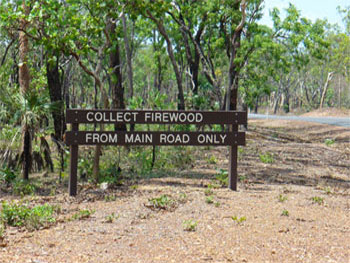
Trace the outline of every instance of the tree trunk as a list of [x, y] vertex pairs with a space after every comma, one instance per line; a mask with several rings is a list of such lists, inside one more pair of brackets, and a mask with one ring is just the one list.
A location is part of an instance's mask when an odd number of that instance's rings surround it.
[[175, 57], [172, 44], [170, 39], [161, 21], [157, 20], [148, 10], [147, 12], [149, 18], [153, 20], [156, 24], [159, 31], [162, 36], [164, 37], [167, 44], [167, 48], [168, 54], [172, 64], [176, 78], [178, 89], [178, 110], [185, 110], [185, 103], [183, 89], [181, 72], [180, 71], [177, 63]]
[[[25, 32], [28, 25], [28, 23], [25, 18], [21, 18], [20, 22], [19, 39], [19, 56], [20, 60], [19, 67], [19, 83], [20, 89], [22, 96], [27, 96], [30, 91], [30, 75], [28, 65], [28, 59], [29, 47], [28, 38]], [[22, 126], [22, 147], [21, 151], [22, 161], [22, 175], [25, 180], [29, 180], [29, 173], [31, 169], [31, 160], [32, 140], [31, 136], [29, 123], [27, 121], [25, 116], [24, 119], [24, 123]], [[29, 8], [23, 0], [22, 6], [26, 16], [29, 14]]]
[[124, 34], [124, 43], [126, 52], [127, 66], [128, 81], [129, 91], [129, 98], [132, 98], [133, 96], [133, 76], [132, 59], [132, 55], [130, 47], [127, 29], [126, 19], [125, 14], [123, 14], [122, 19], [123, 28]]
[[320, 104], [319, 108], [322, 109], [323, 107], [324, 102], [325, 98], [329, 85], [329, 84], [333, 77], [333, 73], [335, 72], [329, 72], [325, 83], [323, 89], [322, 95], [320, 100]]
[[245, 0], [241, 0], [240, 7], [242, 14], [241, 20], [240, 22], [234, 31], [230, 40], [230, 50], [229, 55], [230, 53], [229, 74], [229, 84], [227, 88], [226, 106], [226, 110], [236, 110], [237, 108], [238, 82], [239, 84], [239, 69], [235, 63], [236, 55], [240, 47], [241, 43], [241, 36], [243, 28], [246, 18], [246, 8], [247, 4]]
[[63, 135], [66, 129], [63, 107], [62, 84], [61, 86], [60, 80], [58, 64], [58, 56], [57, 61], [54, 65], [47, 62], [46, 66], [46, 70], [50, 99], [52, 103], [58, 103], [58, 107], [57, 111], [53, 111], [52, 114], [54, 122], [54, 132], [55, 130], [54, 136], [56, 140], [63, 141]]

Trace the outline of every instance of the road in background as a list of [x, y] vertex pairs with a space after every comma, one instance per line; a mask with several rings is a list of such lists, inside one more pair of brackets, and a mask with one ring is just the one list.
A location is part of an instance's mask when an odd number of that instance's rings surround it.
[[284, 120], [289, 120], [300, 121], [313, 122], [337, 126], [348, 127], [350, 128], [350, 117], [312, 117], [292, 116], [286, 116], [274, 115], [254, 114], [248, 114], [248, 120], [251, 119], [263, 119]]

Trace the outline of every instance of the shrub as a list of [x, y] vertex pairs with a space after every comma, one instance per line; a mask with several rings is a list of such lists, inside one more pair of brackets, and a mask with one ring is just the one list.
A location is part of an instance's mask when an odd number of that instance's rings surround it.
[[285, 196], [281, 194], [278, 196], [278, 201], [280, 202], [284, 202], [288, 199], [287, 196]]
[[29, 230], [35, 230], [41, 228], [39, 227], [44, 227], [55, 222], [55, 218], [54, 215], [59, 213], [61, 209], [57, 206], [54, 206], [47, 204], [35, 206], [31, 209], [28, 205], [22, 204], [11, 203], [3, 202], [2, 205], [2, 210], [0, 214], [1, 220], [5, 223], [11, 226], [21, 227], [24, 226]]
[[191, 219], [187, 220], [186, 219], [183, 223], [183, 227], [184, 231], [196, 231], [196, 228], [198, 224], [198, 222]]
[[228, 186], [228, 171], [223, 169], [220, 169], [216, 175], [216, 180], [218, 180], [222, 187], [223, 186]]
[[333, 139], [325, 139], [324, 143], [328, 146], [330, 146], [334, 144], [335, 142], [335, 140]]
[[74, 214], [73, 213], [72, 220], [79, 220], [86, 219], [91, 217], [91, 215], [95, 213], [95, 210], [83, 209], [82, 210], [78, 210], [80, 211], [78, 212]]
[[12, 170], [8, 168], [2, 168], [4, 169], [0, 169], [0, 183], [1, 181], [8, 184], [9, 184], [15, 180], [17, 176], [15, 172]]
[[236, 216], [232, 216], [231, 219], [239, 224], [241, 224], [246, 221], [246, 217], [245, 216], [241, 217]]
[[176, 207], [176, 201], [172, 199], [168, 196], [167, 195], [163, 195], [161, 196], [156, 198], [152, 198], [148, 200], [150, 202], [147, 204], [145, 204], [145, 206], [152, 209], [161, 210], [170, 210]]
[[23, 196], [26, 195], [32, 195], [35, 193], [37, 186], [34, 184], [30, 182], [26, 181], [22, 179], [20, 180], [18, 180], [13, 183], [13, 189], [12, 189], [14, 194], [17, 195]]
[[274, 158], [272, 154], [268, 152], [264, 153], [266, 154], [259, 154], [259, 157], [262, 162], [266, 164], [271, 163], [275, 162], [274, 161]]
[[311, 198], [312, 202], [315, 203], [319, 204], [320, 205], [324, 203], [324, 198], [316, 196], [315, 196]]
[[284, 209], [281, 214], [281, 216], [289, 216], [289, 211], [285, 209]]

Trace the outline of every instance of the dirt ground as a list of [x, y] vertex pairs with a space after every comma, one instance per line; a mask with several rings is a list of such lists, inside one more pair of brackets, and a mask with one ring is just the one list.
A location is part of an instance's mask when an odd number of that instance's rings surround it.
[[[213, 202], [208, 201], [208, 185], [212, 184], [218, 169], [227, 169], [228, 148], [222, 147], [208, 149], [198, 148], [194, 167], [185, 171], [178, 171], [175, 177], [154, 178], [131, 183], [115, 189], [102, 190], [81, 185], [78, 198], [69, 198], [65, 191], [55, 196], [45, 196], [25, 197], [33, 203], [59, 204], [63, 209], [57, 223], [49, 228], [31, 232], [14, 228], [6, 228], [6, 245], [0, 249], [0, 262], [37, 262], [172, 262], [350, 262], [350, 130], [345, 128], [299, 122], [262, 120], [250, 122], [247, 134], [247, 145], [239, 151], [238, 171], [240, 178], [237, 193], [223, 187], [211, 189]], [[166, 209], [149, 209], [149, 199], [167, 195], [175, 202]], [[66, 220], [81, 209], [88, 209], [96, 211], [90, 217], [83, 220]], [[185, 231], [186, 220], [192, 220], [194, 231]], [[0, 201], [14, 198], [1, 193]], [[260, 161], [265, 156], [269, 156], [270, 164]], [[114, 213], [115, 219], [110, 223], [106, 218]], [[112, 196], [116, 199], [107, 201], [105, 196]]]

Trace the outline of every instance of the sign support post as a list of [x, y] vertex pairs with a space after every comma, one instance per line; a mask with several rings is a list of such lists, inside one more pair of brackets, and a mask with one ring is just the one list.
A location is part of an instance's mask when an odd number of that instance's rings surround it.
[[[237, 168], [238, 162], [237, 164], [238, 154], [238, 147], [235, 143], [235, 145], [229, 146], [229, 162], [228, 181], [228, 185], [229, 189], [236, 191], [237, 191], [237, 180], [238, 182], [237, 173]], [[230, 131], [238, 131], [238, 125], [229, 125], [230, 127], [229, 126]]]
[[[76, 196], [77, 194], [77, 176], [78, 156], [78, 144], [72, 144], [70, 147], [70, 168], [69, 187], [69, 195], [72, 196]], [[79, 124], [77, 123], [73, 123], [71, 124], [72, 128], [72, 132], [78, 132], [79, 126]]]

